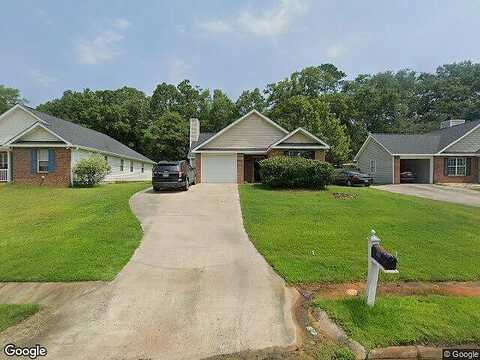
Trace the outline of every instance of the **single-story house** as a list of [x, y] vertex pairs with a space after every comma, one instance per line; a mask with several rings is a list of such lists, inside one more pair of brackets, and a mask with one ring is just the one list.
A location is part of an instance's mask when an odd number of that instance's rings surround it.
[[401, 183], [400, 172], [409, 171], [416, 173], [416, 183], [479, 183], [480, 133], [480, 120], [467, 122], [457, 119], [442, 122], [439, 129], [423, 134], [411, 135], [389, 134], [369, 134], [366, 140], [358, 152], [354, 159], [361, 171], [371, 175], [376, 183], [391, 184]]
[[292, 131], [288, 131], [272, 120], [257, 111], [253, 110], [216, 133], [201, 133], [199, 119], [190, 119], [190, 159], [195, 168], [196, 182], [213, 183], [234, 183], [259, 182], [259, 161], [268, 157], [277, 155], [300, 156], [325, 161], [325, 151], [330, 148], [326, 143], [303, 128], [298, 128]]
[[73, 184], [73, 168], [79, 160], [94, 154], [101, 154], [111, 166], [111, 172], [106, 176], [106, 181], [150, 180], [153, 161], [106, 135], [101, 133], [38, 111], [25, 105], [17, 105], [0, 116], [0, 182], [12, 182], [22, 184], [52, 185], [67, 186]]

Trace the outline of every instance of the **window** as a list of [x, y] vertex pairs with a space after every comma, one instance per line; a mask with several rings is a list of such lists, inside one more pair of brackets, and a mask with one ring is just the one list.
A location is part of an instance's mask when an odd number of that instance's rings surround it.
[[133, 172], [134, 170], [134, 164], [133, 160], [130, 160], [130, 172]]
[[8, 153], [6, 152], [0, 152], [0, 169], [8, 169]]
[[309, 159], [315, 159], [315, 153], [314, 151], [296, 150], [289, 150], [284, 152], [284, 153], [286, 156], [295, 157], [303, 157]]
[[123, 172], [124, 170], [124, 159], [121, 159], [120, 162], [120, 171]]
[[466, 176], [467, 174], [467, 163], [466, 158], [462, 157], [457, 157], [459, 158], [447, 158], [446, 164], [447, 166], [446, 176]]
[[370, 160], [370, 173], [372, 174], [376, 173], [376, 160]]
[[49, 158], [48, 149], [39, 149], [37, 152], [37, 172], [40, 173], [48, 173], [48, 168]]
[[142, 161], [141, 166], [141, 173], [144, 173], [144, 164]]

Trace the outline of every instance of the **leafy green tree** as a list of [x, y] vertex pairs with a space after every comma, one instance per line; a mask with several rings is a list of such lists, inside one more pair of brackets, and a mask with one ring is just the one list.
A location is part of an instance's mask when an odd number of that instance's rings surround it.
[[280, 104], [272, 111], [271, 116], [282, 126], [291, 131], [299, 127], [303, 127], [330, 145], [331, 149], [327, 153], [327, 160], [337, 164], [348, 160], [350, 153], [350, 140], [347, 131], [346, 126], [341, 124], [339, 120], [331, 113], [329, 103], [321, 98], [309, 98], [305, 96], [295, 96], [284, 101]]
[[145, 141], [148, 152], [153, 159], [157, 161], [164, 160], [178, 160], [185, 159], [187, 156], [189, 143], [188, 131], [189, 131], [188, 123], [183, 119], [181, 115], [175, 112], [168, 111], [163, 114], [149, 126], [145, 133]]
[[18, 89], [12, 88], [7, 87], [3, 85], [0, 85], [0, 114], [4, 113], [6, 111], [15, 105], [20, 103], [24, 103], [28, 101], [21, 97], [20, 92]]
[[264, 97], [258, 88], [251, 90], [247, 90], [243, 91], [239, 97], [236, 102], [236, 108], [239, 115], [242, 116], [246, 114], [252, 110], [256, 110], [260, 112], [264, 112], [266, 107], [266, 101]]
[[211, 101], [208, 117], [208, 121], [202, 123], [202, 127], [205, 131], [216, 132], [220, 130], [235, 120], [238, 116], [237, 108], [234, 103], [230, 100], [228, 96], [218, 89], [215, 89]]

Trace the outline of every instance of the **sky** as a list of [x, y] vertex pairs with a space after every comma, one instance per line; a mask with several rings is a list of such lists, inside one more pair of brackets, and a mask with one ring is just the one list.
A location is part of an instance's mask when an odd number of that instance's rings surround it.
[[245, 89], [264, 88], [266, 84], [277, 81], [306, 66], [333, 63], [352, 78], [359, 74], [409, 68], [421, 72], [432, 72], [441, 64], [466, 60], [479, 61], [480, 55], [478, 18], [480, 14], [480, 1], [384, 0], [373, 1], [311, 0], [222, 1], [216, 0], [155, 1], [85, 0], [81, 1], [18, 0], [3, 2], [0, 25], [0, 84], [20, 89], [23, 96], [34, 106], [62, 95], [64, 90], [107, 89], [131, 86], [151, 95], [156, 85], [162, 82], [177, 83], [185, 79], [204, 88], [220, 88], [234, 99]]

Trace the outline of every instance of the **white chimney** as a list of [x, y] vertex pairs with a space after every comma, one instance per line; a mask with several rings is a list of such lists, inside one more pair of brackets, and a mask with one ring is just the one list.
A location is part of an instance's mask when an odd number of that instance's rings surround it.
[[440, 125], [440, 127], [441, 129], [448, 128], [458, 125], [464, 124], [466, 120], [462, 119], [452, 119], [450, 120], [442, 121]]
[[200, 132], [200, 121], [196, 118], [190, 118], [190, 144], [191, 146], [192, 142], [198, 141]]

